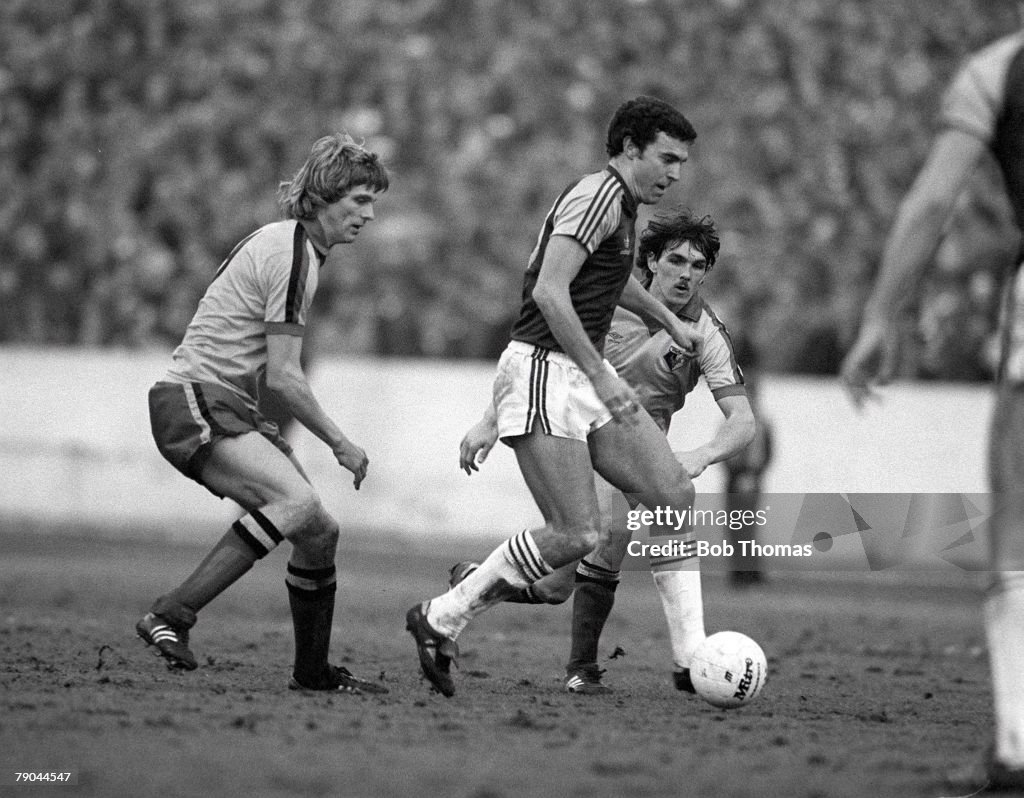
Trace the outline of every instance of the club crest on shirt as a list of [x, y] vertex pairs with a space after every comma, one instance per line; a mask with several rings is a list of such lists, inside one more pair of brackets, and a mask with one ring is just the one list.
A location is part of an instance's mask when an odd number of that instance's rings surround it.
[[670, 346], [663, 356], [663, 359], [669, 369], [674, 371], [688, 363], [693, 357], [676, 346]]

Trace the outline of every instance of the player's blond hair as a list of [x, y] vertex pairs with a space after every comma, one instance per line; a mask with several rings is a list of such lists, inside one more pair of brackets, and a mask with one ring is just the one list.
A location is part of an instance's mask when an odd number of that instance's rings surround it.
[[313, 145], [309, 156], [291, 180], [280, 183], [278, 191], [278, 201], [283, 211], [290, 219], [314, 219], [319, 210], [341, 199], [355, 186], [365, 185], [378, 192], [386, 191], [389, 185], [387, 170], [380, 162], [377, 155], [364, 148], [346, 133], [336, 133], [318, 139]]

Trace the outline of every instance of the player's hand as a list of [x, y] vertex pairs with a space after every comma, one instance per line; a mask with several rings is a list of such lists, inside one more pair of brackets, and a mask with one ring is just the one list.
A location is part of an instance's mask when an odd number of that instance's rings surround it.
[[708, 458], [699, 450], [693, 450], [689, 451], [678, 451], [674, 452], [676, 459], [690, 478], [694, 479], [705, 471], [709, 464]]
[[483, 463], [498, 439], [498, 431], [496, 425], [486, 418], [477, 422], [465, 435], [460, 443], [459, 450], [459, 467], [469, 475], [478, 470], [478, 465]]
[[358, 490], [367, 473], [369, 461], [364, 450], [349, 441], [345, 440], [332, 449], [338, 463], [354, 475], [354, 488]]
[[692, 323], [676, 319], [672, 326], [667, 330], [675, 344], [689, 357], [699, 357], [703, 350], [703, 338], [698, 332], [696, 326]]
[[637, 395], [631, 386], [612, 372], [605, 369], [596, 379], [591, 379], [598, 396], [611, 413], [614, 420], [618, 423], [622, 423], [632, 426], [638, 423], [638, 416], [641, 406]]
[[856, 340], [842, 363], [840, 370], [840, 378], [851, 400], [857, 408], [861, 408], [869, 400], [873, 400], [879, 398], [874, 386], [886, 384], [892, 380], [898, 357], [897, 332], [894, 325], [879, 321], [865, 321]]

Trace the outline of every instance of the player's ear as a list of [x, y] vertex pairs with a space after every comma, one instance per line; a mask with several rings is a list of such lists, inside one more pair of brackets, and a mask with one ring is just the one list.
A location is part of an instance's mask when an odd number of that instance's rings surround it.
[[647, 257], [647, 267], [650, 272], [656, 273], [657, 257], [652, 253], [648, 253], [646, 257]]
[[623, 140], [623, 150], [627, 157], [632, 158], [638, 157], [641, 153], [640, 149], [636, 144], [630, 135], [626, 135]]

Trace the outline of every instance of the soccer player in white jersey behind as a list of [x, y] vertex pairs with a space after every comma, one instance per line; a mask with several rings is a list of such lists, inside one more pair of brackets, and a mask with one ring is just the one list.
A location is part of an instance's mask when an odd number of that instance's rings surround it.
[[360, 679], [328, 661], [336, 588], [335, 556], [340, 528], [324, 507], [279, 429], [258, 412], [258, 385], [262, 376], [294, 418], [330, 447], [339, 465], [352, 473], [356, 490], [366, 476], [369, 461], [363, 449], [349, 440], [316, 400], [299, 363], [303, 337], [320, 270], [333, 247], [350, 243], [374, 216], [374, 203], [389, 186], [387, 171], [377, 158], [346, 135], [336, 134], [319, 139], [292, 180], [281, 184], [278, 199], [288, 220], [267, 224], [240, 242], [218, 269], [174, 355], [169, 372], [149, 392], [152, 431], [159, 450], [172, 465], [219, 497], [233, 498], [245, 511], [185, 582], [158, 598], [135, 628], [146, 644], [153, 645], [171, 668], [193, 670], [198, 664], [189, 646], [189, 634], [198, 612], [286, 538], [292, 545], [285, 579], [293, 620], [295, 653], [290, 689], [352, 693], [388, 691], [382, 685]]
[[[929, 265], [957, 199], [986, 151], [991, 155], [1002, 174], [1007, 197], [1019, 230], [1024, 230], [1024, 30], [991, 43], [970, 57], [957, 73], [943, 98], [940, 130], [908, 195], [904, 198], [884, 248], [882, 263], [873, 292], [866, 304], [859, 335], [842, 365], [841, 376], [858, 407], [873, 395], [872, 383], [890, 380], [895, 366], [899, 311]], [[972, 795], [982, 791], [1024, 791], [1024, 692], [1020, 685], [1021, 664], [1024, 660], [1024, 509], [1021, 490], [1024, 485], [1024, 268], [1024, 248], [1007, 276], [995, 405], [989, 441], [989, 480], [998, 510], [989, 521], [991, 584], [983, 605], [995, 710], [994, 746], [984, 763], [950, 775], [954, 787]], [[1024, 22], [1024, 3], [1018, 6]]]
[[[712, 465], [740, 453], [755, 436], [755, 421], [728, 331], [699, 293], [716, 260], [720, 245], [711, 217], [697, 218], [685, 211], [673, 211], [654, 218], [640, 236], [638, 264], [649, 292], [682, 319], [693, 322], [702, 338], [700, 358], [685, 357], [664, 330], [652, 332], [641, 318], [623, 308], [616, 308], [604, 352], [616, 371], [635, 389], [643, 407], [666, 435], [673, 415], [684, 406], [686, 398], [703, 376], [725, 419], [708, 442], [692, 450], [675, 453], [689, 477], [694, 479]], [[637, 506], [636, 496], [625, 496], [598, 477], [597, 486], [605, 513], [598, 546], [578, 564], [565, 566], [505, 600], [520, 603], [562, 603], [574, 594], [571, 653], [566, 670], [566, 689], [572, 693], [599, 694], [607, 692], [597, 660], [599, 638], [614, 602], [620, 569], [632, 537], [626, 513]], [[693, 651], [705, 637], [699, 564], [692, 533], [672, 540], [680, 544], [681, 556], [652, 558], [650, 564], [668, 624], [675, 687], [692, 693], [689, 666]], [[460, 465], [469, 475], [484, 461], [498, 438], [493, 409], [489, 409], [460, 443]], [[462, 581], [477, 565], [466, 561], [452, 568], [452, 582]]]
[[498, 547], [472, 574], [442, 596], [414, 605], [406, 614], [406, 624], [416, 643], [421, 670], [432, 686], [447, 697], [456, 692], [449, 668], [458, 651], [455, 640], [472, 618], [515, 591], [588, 554], [597, 543], [601, 518], [593, 480], [594, 469], [621, 490], [638, 493], [646, 504], [686, 511], [692, 504], [694, 488], [654, 421], [641, 409], [635, 392], [601, 356], [615, 305], [621, 304], [668, 330], [684, 357], [695, 354], [700, 339], [695, 330], [650, 295], [632, 275], [638, 204], [656, 204], [679, 178], [696, 133], [681, 112], [657, 98], [640, 97], [622, 104], [612, 117], [605, 142], [609, 161], [604, 169], [576, 180], [561, 193], [548, 213], [525, 274], [522, 305], [508, 345], [499, 362], [493, 393], [499, 437], [512, 447], [525, 480], [545, 520], [544, 526], [521, 532]]

